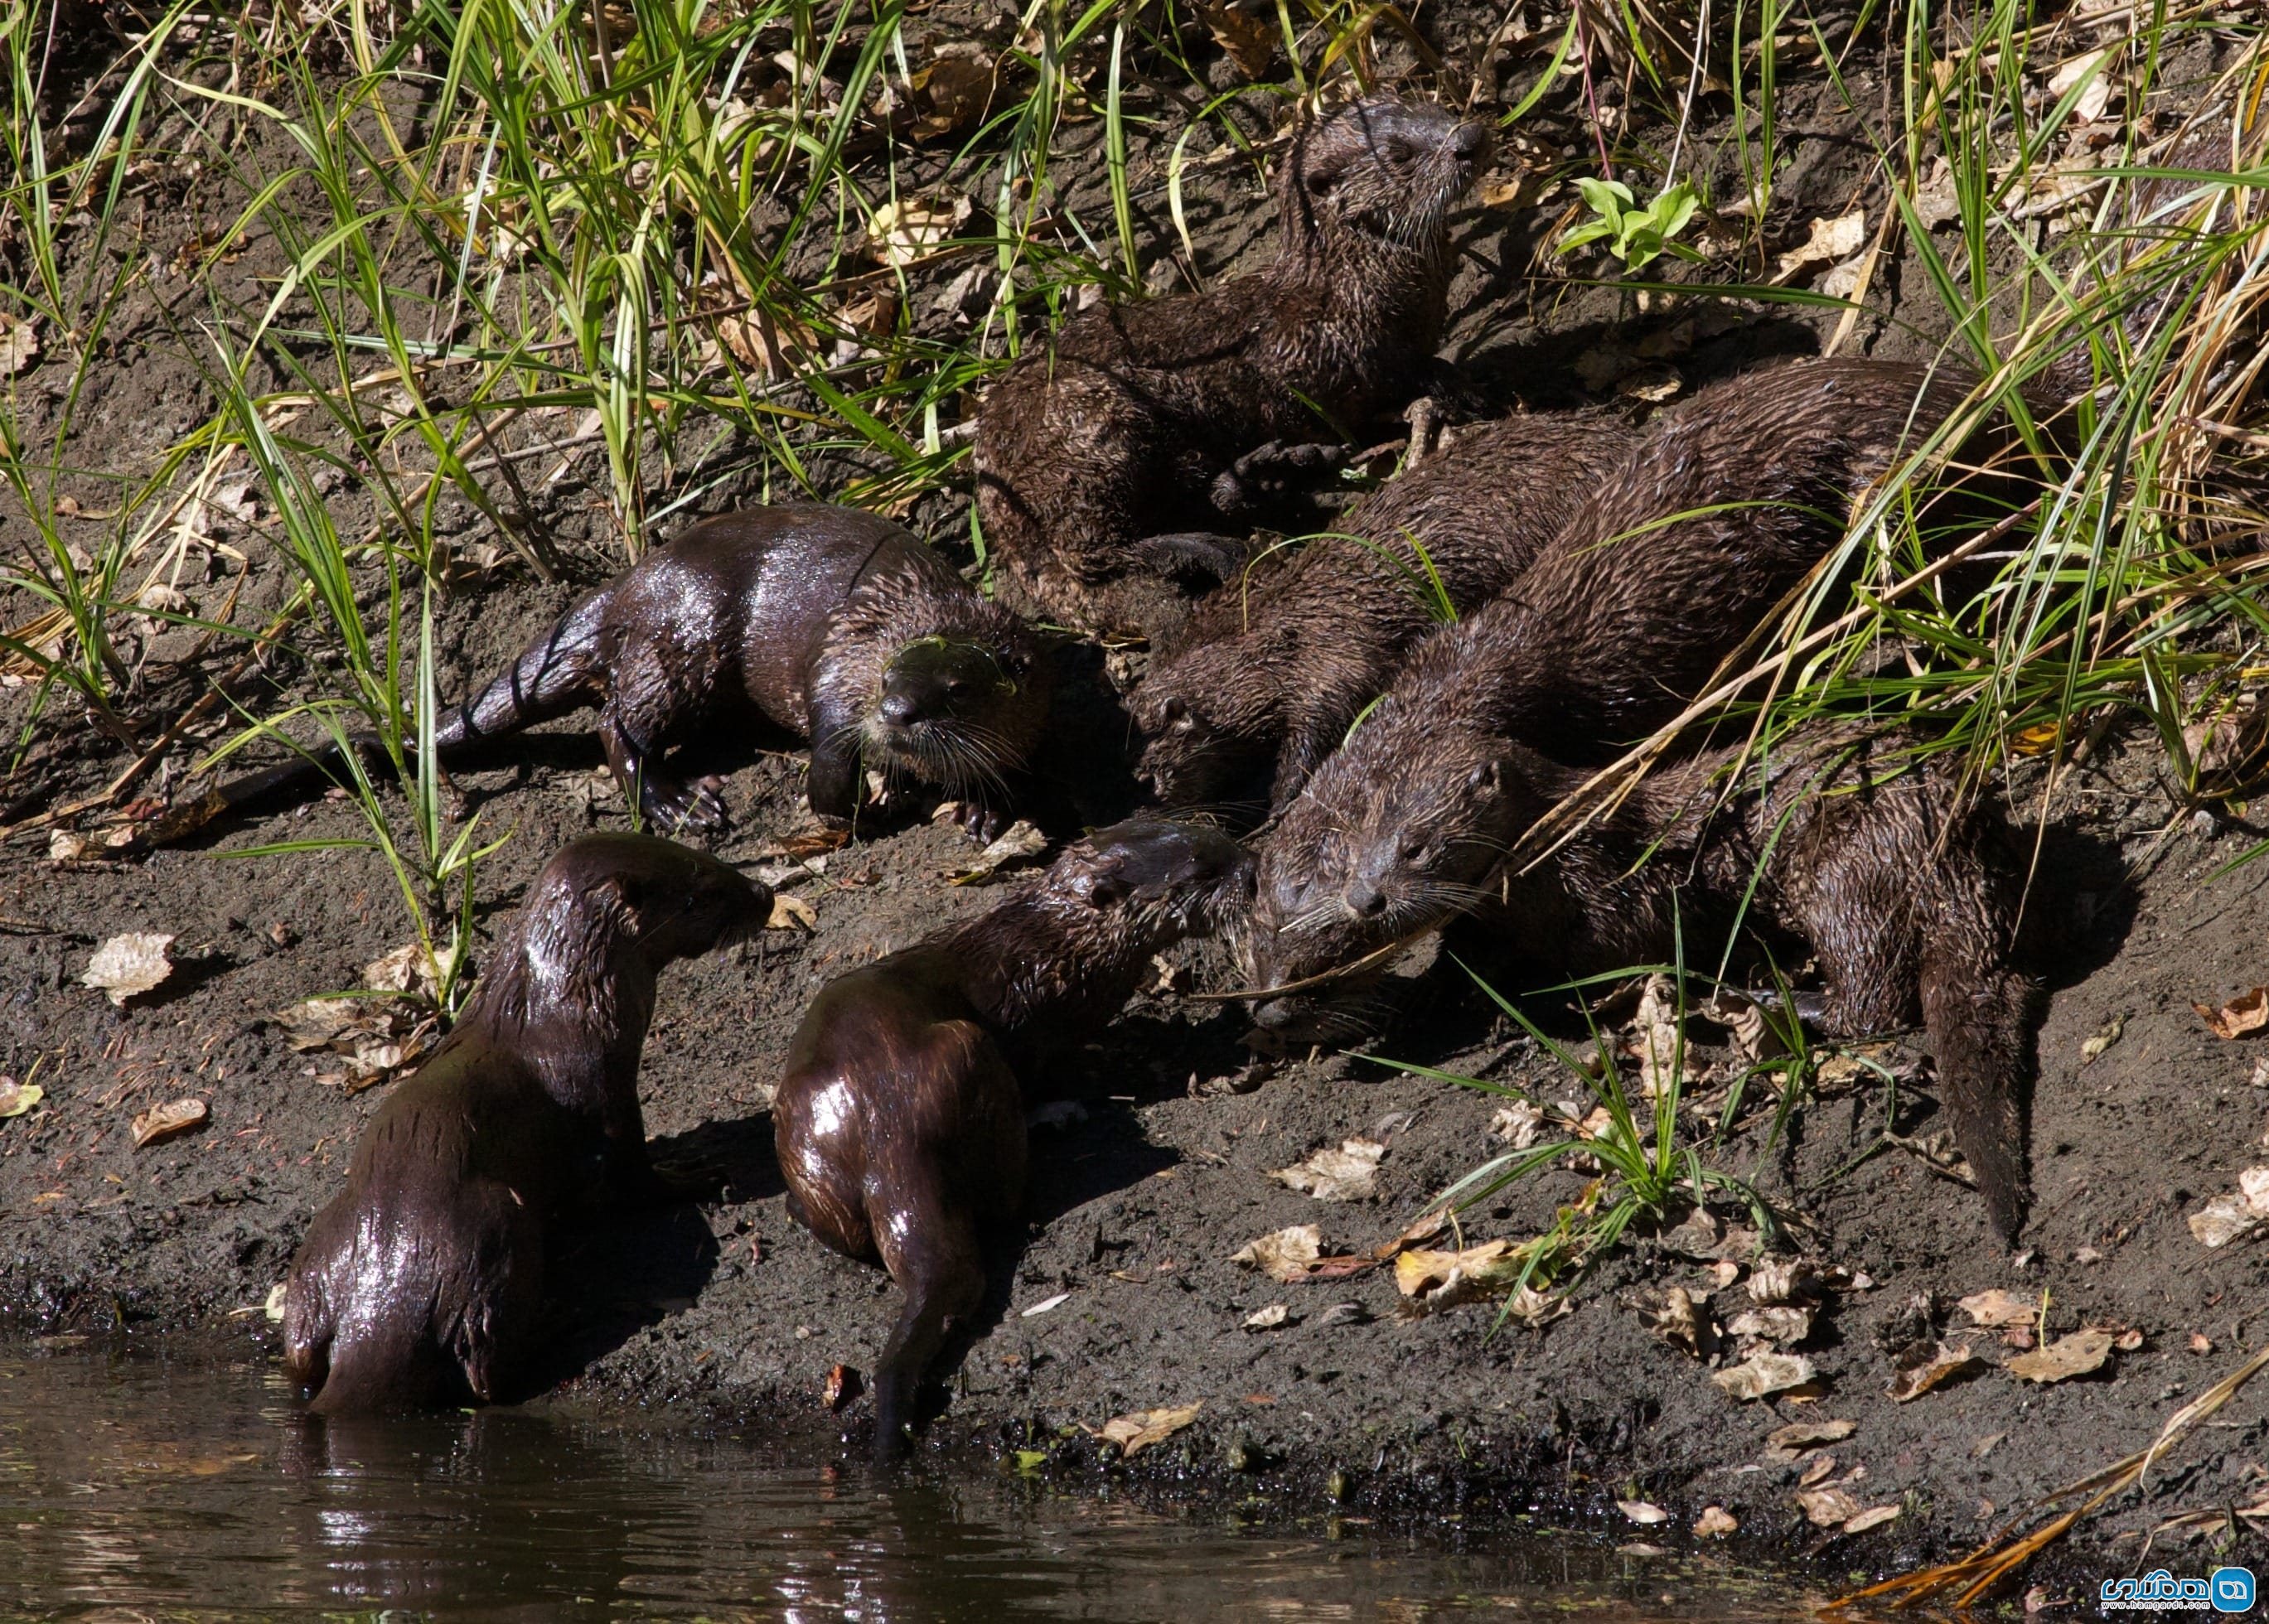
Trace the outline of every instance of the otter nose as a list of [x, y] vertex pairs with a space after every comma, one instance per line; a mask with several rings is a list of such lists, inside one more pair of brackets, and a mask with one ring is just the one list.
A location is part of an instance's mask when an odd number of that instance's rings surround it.
[[1476, 123], [1465, 123], [1459, 126], [1453, 135], [1452, 144], [1453, 151], [1460, 159], [1469, 162], [1479, 159], [1488, 148], [1489, 134], [1485, 127]]
[[1386, 911], [1387, 901], [1386, 895], [1376, 887], [1359, 882], [1344, 891], [1343, 896], [1348, 911], [1353, 917], [1375, 919]]
[[884, 696], [879, 707], [879, 713], [884, 721], [896, 726], [905, 726], [919, 719], [919, 707], [912, 698], [905, 694], [894, 693]]

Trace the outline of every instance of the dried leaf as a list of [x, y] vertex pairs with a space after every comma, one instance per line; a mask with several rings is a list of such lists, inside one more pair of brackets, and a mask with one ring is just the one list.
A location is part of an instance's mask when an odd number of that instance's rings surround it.
[[1922, 1359], [1896, 1367], [1886, 1392], [1896, 1402], [1909, 1402], [1958, 1377], [1982, 1369], [1985, 1362], [1967, 1345], [1939, 1342]]
[[1385, 1145], [1359, 1136], [1344, 1140], [1340, 1147], [1321, 1148], [1303, 1162], [1269, 1172], [1269, 1178], [1323, 1200], [1344, 1201], [1368, 1199], [1374, 1193], [1377, 1169], [1385, 1151]]
[[1544, 1117], [1542, 1110], [1531, 1103], [1521, 1101], [1498, 1110], [1493, 1116], [1487, 1129], [1490, 1137], [1503, 1140], [1514, 1151], [1527, 1149], [1536, 1142]]
[[824, 1384], [823, 1397], [826, 1407], [831, 1411], [839, 1411], [857, 1397], [861, 1386], [859, 1372], [854, 1368], [839, 1362], [831, 1366]]
[[1029, 821], [1019, 820], [966, 862], [944, 871], [942, 875], [958, 886], [979, 882], [1007, 867], [1021, 864], [1046, 852], [1048, 838]]
[[1856, 1423], [1848, 1420], [1837, 1419], [1822, 1421], [1800, 1421], [1783, 1426], [1769, 1435], [1766, 1441], [1770, 1451], [1791, 1459], [1806, 1450], [1847, 1438], [1856, 1430]]
[[977, 41], [954, 41], [940, 47], [936, 59], [911, 76], [910, 85], [923, 110], [916, 123], [920, 134], [934, 137], [948, 135], [979, 120], [989, 107], [997, 74], [994, 58]]
[[2255, 1212], [2241, 1193], [2228, 1192], [2215, 1197], [2187, 1217], [2187, 1224], [2194, 1236], [2208, 1249], [2218, 1249], [2250, 1234], [2261, 1226], [2263, 1215]]
[[1199, 10], [1213, 39], [1230, 57], [1247, 82], [1260, 81], [1269, 67], [1281, 36], [1281, 27], [1273, 11], [1265, 18], [1237, 10], [1230, 5], [1200, 0]]
[[0, 1120], [24, 1115], [38, 1104], [43, 1097], [43, 1089], [36, 1085], [17, 1082], [14, 1079], [0, 1078]]
[[[2093, 69], [2104, 61], [2112, 48], [2109, 47], [2066, 60], [2050, 78], [2047, 87], [2051, 97], [2060, 99], [2073, 89]], [[2113, 87], [2113, 76], [2106, 67], [2081, 91], [2072, 109], [2071, 117], [2081, 123], [2093, 122], [2103, 115]]]
[[1068, 1301], [1073, 1294], [1068, 1290], [1053, 1295], [1021, 1310], [1020, 1318], [1033, 1318], [1048, 1313]]
[[41, 349], [34, 323], [29, 319], [0, 312], [0, 380], [12, 378], [28, 368], [38, 358]]
[[85, 985], [104, 991], [115, 1005], [122, 1007], [129, 1000], [153, 989], [167, 978], [173, 969], [169, 949], [176, 937], [169, 934], [129, 933], [111, 937], [99, 947], [80, 979]]
[[969, 199], [964, 196], [947, 202], [908, 196], [884, 203], [875, 214], [869, 231], [869, 250], [876, 258], [894, 268], [902, 269], [916, 264], [938, 249], [956, 228], [966, 221], [973, 211]]
[[202, 1126], [209, 1118], [209, 1108], [203, 1100], [192, 1097], [174, 1100], [134, 1116], [130, 1124], [136, 1148]]
[[1811, 222], [1807, 241], [1779, 257], [1780, 280], [1787, 280], [1814, 265], [1831, 265], [1847, 259], [1859, 251], [1866, 239], [1865, 210], [1858, 210], [1833, 219], [1816, 218]]
[[1772, 1259], [1758, 1263], [1750, 1277], [1748, 1288], [1752, 1302], [1766, 1306], [1798, 1303], [1819, 1297], [1825, 1283], [1817, 1267], [1804, 1259]]
[[1231, 1260], [1260, 1270], [1272, 1278], [1285, 1283], [1341, 1278], [1374, 1266], [1372, 1259], [1351, 1255], [1323, 1256], [1320, 1252], [1320, 1232], [1316, 1225], [1297, 1225], [1258, 1238], [1233, 1254]]
[[1868, 1509], [1848, 1519], [1843, 1524], [1844, 1532], [1848, 1534], [1857, 1534], [1895, 1520], [1901, 1515], [1901, 1507], [1896, 1504], [1885, 1504]]
[[408, 942], [362, 968], [362, 985], [373, 991], [409, 993], [432, 1000], [438, 993], [438, 983], [432, 957], [420, 942]]
[[1862, 1509], [1855, 1497], [1847, 1490], [1838, 1486], [1798, 1491], [1793, 1497], [1804, 1510], [1808, 1520], [1819, 1527], [1837, 1527], [1859, 1514]]
[[1706, 1358], [1715, 1352], [1718, 1340], [1717, 1328], [1707, 1310], [1705, 1300], [1683, 1288], [1674, 1286], [1660, 1290], [1635, 1292], [1630, 1301], [1654, 1334], [1697, 1359]]
[[1960, 1299], [1958, 1305], [1978, 1326], [1992, 1328], [2031, 1324], [2037, 1318], [2040, 1308], [2038, 1300], [1996, 1288]]
[[1202, 1409], [1202, 1401], [1179, 1408], [1160, 1408], [1120, 1415], [1107, 1421], [1097, 1435], [1121, 1445], [1123, 1458], [1129, 1458], [1190, 1425]]
[[807, 328], [794, 320], [783, 321], [772, 312], [761, 306], [719, 317], [716, 328], [720, 343], [743, 366], [772, 381], [780, 381], [797, 373], [799, 358], [809, 355], [817, 345], [817, 336]]
[[1780, 1305], [1750, 1309], [1736, 1316], [1726, 1326], [1727, 1334], [1740, 1340], [1756, 1340], [1773, 1344], [1792, 1346], [1801, 1343], [1811, 1333], [1814, 1312], [1807, 1307]]
[[1618, 1508], [1630, 1522], [1644, 1526], [1655, 1525], [1670, 1521], [1670, 1513], [1655, 1504], [1642, 1501], [1617, 1501]]
[[767, 921], [767, 929], [816, 931], [817, 922], [816, 912], [809, 902], [793, 894], [775, 891]]
[[1740, 1524], [1736, 1519], [1721, 1506], [1711, 1505], [1704, 1509], [1693, 1525], [1693, 1533], [1699, 1538], [1723, 1538], [1738, 1532]]
[[2121, 1015], [2110, 1020], [2081, 1045], [2081, 1062], [2083, 1067], [2091, 1064], [2120, 1038], [2124, 1031], [2125, 1015]]
[[1801, 1355], [1760, 1352], [1737, 1366], [1712, 1373], [1711, 1382], [1736, 1399], [1752, 1400], [1806, 1384], [1815, 1378], [1817, 1372], [1811, 1360]]
[[2005, 1366], [2012, 1374], [2026, 1380], [2044, 1384], [2057, 1383], [2100, 1369], [2110, 1355], [2117, 1338], [2114, 1332], [2096, 1327], [2085, 1327], [2073, 1334], [2045, 1345], [2037, 1351], [2009, 1359]]
[[1290, 1314], [1287, 1304], [1275, 1303], [1264, 1307], [1246, 1318], [1242, 1324], [1247, 1331], [1259, 1331], [1271, 1329], [1282, 1325]]
[[2225, 1039], [2233, 1039], [2269, 1026], [2269, 986], [2258, 986], [2216, 1009], [2195, 1001], [2191, 1006], [2215, 1035]]

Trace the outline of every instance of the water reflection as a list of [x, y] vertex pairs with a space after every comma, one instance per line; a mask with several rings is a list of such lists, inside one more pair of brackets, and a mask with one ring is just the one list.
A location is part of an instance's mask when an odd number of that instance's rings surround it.
[[307, 1422], [277, 1373], [258, 1362], [220, 1365], [78, 1350], [0, 1350], [0, 1610], [125, 1618], [123, 1609], [194, 1607], [201, 1617], [267, 1617], [385, 1607], [425, 1617], [532, 1620], [673, 1617], [817, 1620], [1309, 1620], [1569, 1614], [1609, 1620], [1800, 1619], [1791, 1597], [1737, 1580], [1542, 1537], [1460, 1554], [1352, 1536], [1247, 1535], [987, 1479], [873, 1480], [861, 1473], [772, 1464], [745, 1441], [659, 1418], [609, 1421], [499, 1410], [388, 1423]]

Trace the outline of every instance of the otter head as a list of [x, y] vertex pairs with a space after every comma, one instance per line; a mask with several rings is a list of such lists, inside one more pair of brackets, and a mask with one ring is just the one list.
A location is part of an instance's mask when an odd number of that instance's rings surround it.
[[987, 640], [936, 633], [905, 643], [891, 658], [861, 727], [861, 742], [868, 760], [904, 766], [931, 781], [965, 789], [993, 781], [1020, 758], [1028, 742], [1003, 722], [1030, 698], [1031, 663]]
[[1490, 149], [1489, 133], [1482, 124], [1461, 121], [1435, 105], [1383, 97], [1341, 107], [1310, 128], [1295, 150], [1286, 178], [1301, 219], [1323, 232], [1345, 231], [1437, 256], [1443, 247], [1443, 227], [1451, 204], [1467, 188]]
[[1237, 735], [1215, 722], [1202, 697], [1154, 690], [1147, 683], [1128, 702], [1136, 726], [1147, 739], [1136, 767], [1137, 778], [1160, 804], [1169, 807], [1198, 805], [1219, 800], [1227, 790], [1245, 754]]
[[1263, 1030], [1313, 1026], [1320, 1010], [1358, 1005], [1390, 949], [1467, 911], [1480, 899], [1492, 867], [1532, 808], [1526, 782], [1506, 740], [1438, 717], [1411, 715], [1389, 698], [1327, 763], [1273, 829], [1260, 852], [1245, 957], [1250, 976], [1260, 987], [1284, 987], [1379, 956], [1364, 971], [1296, 994], [1260, 1000], [1254, 1015]]
[[530, 900], [557, 890], [566, 904], [596, 917], [617, 944], [656, 968], [678, 959], [695, 957], [763, 930], [773, 900], [769, 888], [704, 852], [656, 837], [611, 832], [583, 836], [560, 849], [540, 875]]
[[1158, 946], [1178, 936], [1210, 931], [1248, 897], [1253, 861], [1241, 844], [1212, 826], [1157, 818], [1135, 818], [1097, 831], [1067, 848], [1051, 869], [1047, 888], [1076, 907], [1134, 918], [1161, 938]]

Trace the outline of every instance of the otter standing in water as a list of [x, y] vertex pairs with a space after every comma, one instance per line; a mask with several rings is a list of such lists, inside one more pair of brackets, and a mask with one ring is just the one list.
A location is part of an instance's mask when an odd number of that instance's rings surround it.
[[[440, 718], [434, 738], [446, 759], [457, 759], [484, 742], [593, 705], [610, 771], [649, 820], [666, 830], [721, 825], [724, 808], [710, 785], [684, 785], [661, 773], [663, 751], [751, 713], [810, 740], [808, 791], [812, 810], [825, 820], [850, 820], [860, 802], [861, 764], [943, 785], [964, 800], [971, 834], [990, 839], [1007, 823], [1007, 781], [1024, 764], [1046, 719], [1053, 674], [1035, 635], [1011, 613], [987, 601], [901, 526], [859, 509], [788, 503], [705, 520], [582, 599], [476, 697]], [[221, 786], [160, 823], [152, 841], [177, 838], [225, 812], [304, 786], [336, 763], [325, 752]]]
[[1129, 706], [1147, 742], [1137, 770], [1163, 805], [1190, 806], [1230, 799], [1259, 771], [1273, 771], [1267, 805], [1280, 813], [1386, 683], [1407, 648], [1439, 625], [1443, 606], [1460, 616], [1502, 593], [1596, 494], [1637, 441], [1637, 431], [1605, 414], [1521, 416], [1461, 432], [1452, 450], [1365, 497], [1334, 528], [1341, 535], [1311, 540], [1287, 561], [1229, 581], [1202, 602], [1133, 694]]
[[1251, 861], [1233, 839], [1206, 827], [1137, 819], [1101, 830], [1066, 848], [1037, 886], [979, 918], [831, 981], [814, 1000], [796, 1032], [773, 1106], [778, 1153], [794, 1216], [839, 1252], [884, 1264], [905, 1294], [905, 1304], [879, 1360], [875, 1382], [877, 1457], [892, 1458], [905, 1449], [914, 1394], [951, 1321], [974, 1310], [985, 1290], [979, 1224], [1013, 1217], [1021, 1205], [1027, 1149], [1023, 1082], [1046, 1059], [1104, 1026], [1128, 999], [1155, 952], [1187, 935], [1216, 929], [1226, 905], [1244, 898]]
[[709, 856], [654, 838], [614, 833], [588, 836], [565, 845], [540, 871], [455, 1029], [415, 1074], [394, 1088], [358, 1144], [344, 1190], [317, 1215], [292, 1266], [284, 1315], [286, 1368], [315, 1392], [318, 1413], [366, 1412], [495, 1400], [525, 1369], [540, 1325], [547, 1232], [562, 1215], [655, 1193], [661, 1184], [648, 1162], [635, 1077], [662, 966], [764, 928], [771, 891]]
[[[1816, 956], [1826, 992], [1822, 1024], [1837, 1036], [1865, 1036], [1910, 1026], [1920, 1013], [1955, 1139], [1975, 1173], [1994, 1230], [2006, 1243], [2021, 1229], [2028, 1198], [2021, 1094], [2032, 1064], [2029, 983], [2009, 968], [2014, 912], [2002, 818], [1964, 800], [1953, 773], [1934, 762], [1898, 771], [1902, 734], [1873, 744], [1852, 732], [1821, 725], [1799, 734], [1720, 800], [1719, 779], [1737, 766], [1738, 749], [1711, 750], [1659, 770], [1527, 873], [1499, 860], [1506, 846], [1589, 776], [1482, 727], [1446, 728], [1429, 740], [1428, 770], [1460, 787], [1455, 840], [1419, 890], [1390, 893], [1372, 887], [1407, 860], [1391, 827], [1349, 829], [1331, 865], [1334, 877], [1290, 882], [1282, 872], [1261, 882], [1254, 909], [1251, 967], [1260, 985], [1282, 985], [1351, 959], [1349, 919], [1389, 939], [1435, 924], [1449, 904], [1482, 908], [1482, 920], [1551, 981], [1668, 959], [1681, 941], [1691, 956], [1734, 928], [1796, 937]], [[1255, 1015], [1263, 1030], [1306, 1042], [1348, 1037], [1348, 1023], [1326, 993], [1264, 1000]]]
[[1153, 635], [1179, 617], [1184, 580], [1209, 587], [1243, 562], [1245, 542], [1213, 533], [1275, 473], [1332, 461], [1334, 441], [1423, 394], [1444, 325], [1450, 263], [1445, 218], [1488, 149], [1487, 130], [1428, 105], [1378, 98], [1334, 110], [1303, 130], [1279, 173], [1279, 256], [1268, 268], [1200, 293], [1089, 310], [1065, 325], [1048, 349], [1028, 351], [987, 394], [980, 409], [974, 454], [978, 511], [1005, 597], [1018, 607], [1090, 632]]

